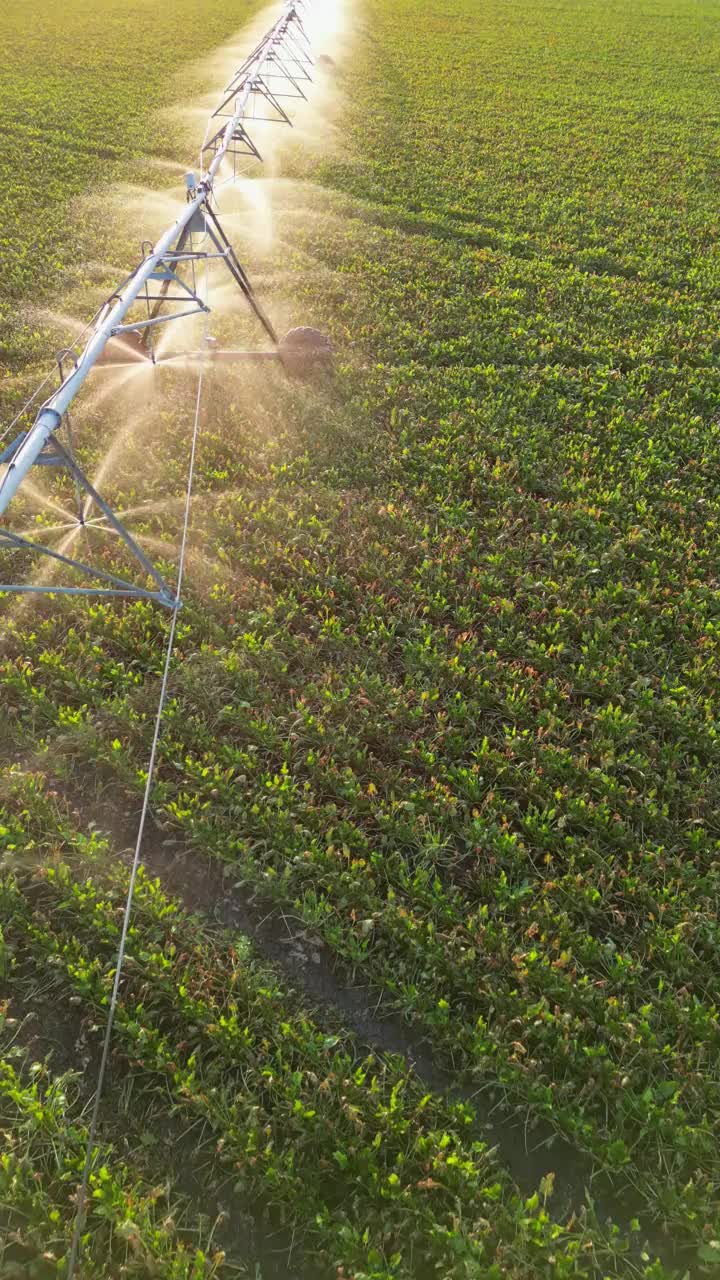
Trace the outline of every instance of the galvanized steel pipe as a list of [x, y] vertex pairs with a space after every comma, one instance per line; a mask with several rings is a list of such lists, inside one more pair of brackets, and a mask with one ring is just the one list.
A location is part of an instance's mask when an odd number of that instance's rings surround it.
[[0, 516], [4, 514], [10, 502], [53, 433], [59, 428], [63, 417], [108, 343], [120, 329], [130, 307], [136, 302], [141, 291], [176, 243], [184, 230], [210, 197], [216, 175], [231, 145], [236, 129], [242, 121], [250, 97], [262, 79], [262, 68], [269, 55], [282, 41], [290, 23], [300, 23], [299, 0], [288, 0], [279, 18], [258, 46], [242, 73], [234, 113], [223, 133], [215, 155], [204, 178], [176, 221], [160, 238], [150, 254], [145, 258], [118, 293], [116, 301], [98, 323], [79, 358], [76, 366], [53, 395], [43, 405], [34, 423], [11, 460], [0, 482]]

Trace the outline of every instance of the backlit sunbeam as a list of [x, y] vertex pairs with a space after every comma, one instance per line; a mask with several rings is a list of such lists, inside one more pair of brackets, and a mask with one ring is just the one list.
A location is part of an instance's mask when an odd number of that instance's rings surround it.
[[[31, 469], [41, 461], [70, 473], [82, 510], [81, 520], [62, 540], [69, 545], [87, 528], [94, 506], [104, 507], [104, 487], [132, 488], [139, 447], [153, 430], [153, 382], [158, 378], [156, 360], [189, 353], [188, 366], [217, 357], [239, 361], [266, 356], [295, 378], [313, 374], [331, 361], [330, 341], [309, 326], [297, 325], [282, 337], [229, 240], [217, 196], [237, 180], [234, 202], [245, 229], [261, 254], [269, 250], [274, 240], [272, 209], [265, 190], [242, 177], [250, 160], [259, 160], [274, 129], [290, 124], [290, 109], [298, 125], [309, 108], [312, 57], [304, 23], [307, 14], [302, 0], [285, 0], [282, 10], [235, 70], [228, 70], [226, 85], [205, 127], [198, 172], [185, 173], [185, 203], [178, 206], [176, 191], [153, 191], [142, 185], [143, 167], [136, 169], [138, 181], [119, 192], [124, 214], [146, 233], [140, 262], [85, 326], [64, 313], [41, 308], [37, 313], [70, 335], [71, 357], [60, 361], [61, 385], [43, 403], [32, 426], [18, 439], [9, 464], [0, 475], [0, 517], [4, 516], [19, 490], [29, 491]], [[238, 326], [240, 344], [220, 350], [206, 320], [211, 309], [230, 315], [243, 306]], [[174, 608], [176, 599], [128, 535], [125, 545], [158, 586], [157, 599]], [[75, 413], [77, 396], [94, 368], [106, 370], [83, 398], [80, 414]], [[201, 395], [198, 389], [194, 428], [195, 439], [200, 426]], [[87, 448], [76, 444], [77, 434], [91, 436]], [[59, 512], [55, 499], [48, 497], [45, 508]], [[231, 289], [221, 288], [218, 276], [223, 274]]]

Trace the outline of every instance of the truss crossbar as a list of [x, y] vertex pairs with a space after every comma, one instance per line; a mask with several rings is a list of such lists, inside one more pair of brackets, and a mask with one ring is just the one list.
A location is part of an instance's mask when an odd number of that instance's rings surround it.
[[60, 387], [42, 406], [33, 426], [19, 444], [0, 479], [0, 517], [4, 514], [21, 484], [52, 434], [58, 429], [63, 417], [111, 338], [122, 330], [128, 311], [141, 296], [153, 274], [159, 269], [197, 213], [208, 212], [215, 180], [226, 153], [230, 150], [237, 129], [241, 127], [251, 94], [262, 90], [262, 71], [268, 57], [287, 35], [291, 27], [304, 39], [301, 16], [301, 0], [287, 0], [281, 15], [258, 46], [255, 54], [245, 65], [234, 114], [222, 132], [221, 140], [214, 139], [214, 156], [202, 181], [189, 191], [190, 198], [177, 219], [102, 310], [76, 365], [64, 379]]
[[[73, 477], [80, 492], [84, 492], [93, 504], [102, 513], [106, 526], [114, 531], [125, 545], [132, 558], [155, 584], [157, 590], [153, 592], [135, 585], [125, 579], [97, 568], [93, 568], [75, 558], [47, 547], [6, 529], [0, 529], [0, 541], [16, 547], [40, 553], [120, 589], [123, 593], [156, 599], [163, 604], [171, 605], [175, 604], [175, 594], [107, 502], [96, 490], [75, 460], [72, 454], [54, 435], [49, 442], [61, 464]], [[77, 521], [78, 530], [83, 527], [85, 521], [81, 516]], [[62, 593], [62, 587], [43, 588]]]

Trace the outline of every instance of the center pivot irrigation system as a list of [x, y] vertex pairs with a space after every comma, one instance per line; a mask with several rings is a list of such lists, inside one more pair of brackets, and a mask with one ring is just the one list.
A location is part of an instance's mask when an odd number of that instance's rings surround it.
[[221, 225], [214, 191], [222, 162], [230, 156], [235, 177], [238, 157], [262, 158], [245, 125], [251, 119], [291, 124], [283, 99], [306, 99], [303, 85], [311, 80], [312, 57], [303, 21], [304, 0], [288, 0], [276, 22], [236, 72], [209, 122], [200, 155], [200, 176], [186, 174], [186, 203], [181, 214], [153, 246], [144, 243], [142, 260], [92, 319], [84, 347], [65, 349], [57, 358], [61, 384], [42, 405], [29, 431], [20, 433], [0, 455], [0, 521], [35, 466], [57, 467], [72, 476], [77, 498], [77, 526], [84, 526], [93, 504], [101, 513], [91, 524], [117, 534], [152, 586], [141, 586], [40, 544], [0, 524], [0, 548], [39, 553], [106, 585], [46, 586], [22, 582], [0, 584], [0, 592], [28, 592], [145, 598], [175, 609], [179, 604], [179, 587], [170, 587], [107, 501], [96, 491], [75, 457], [69, 409], [95, 365], [121, 358], [161, 363], [188, 359], [185, 354], [156, 359], [154, 336], [160, 325], [211, 311], [206, 297], [201, 296], [198, 270], [215, 262], [224, 264], [271, 342], [272, 350], [250, 352], [217, 349], [212, 338], [206, 336], [204, 350], [190, 354], [192, 360], [279, 360], [289, 375], [301, 376], [331, 362], [331, 343], [319, 331], [304, 327], [292, 330], [280, 341]]
[[[102, 582], [104, 586], [43, 586], [21, 583], [0, 586], [0, 592], [33, 591], [152, 599], [170, 608], [170, 618], [157, 711], [111, 993], [69, 1255], [65, 1280], [73, 1280], [81, 1253], [90, 1175], [98, 1154], [96, 1136], [136, 884], [172, 657], [181, 593], [198, 433], [205, 360], [278, 358], [290, 375], [302, 375], [330, 362], [332, 354], [329, 341], [315, 329], [293, 329], [280, 341], [221, 225], [216, 200], [219, 170], [226, 157], [231, 157], [235, 176], [238, 156], [262, 158], [244, 124], [258, 103], [267, 114], [251, 117], [290, 123], [282, 98], [304, 98], [303, 83], [311, 80], [309, 43], [302, 19], [304, 0], [287, 0], [276, 22], [237, 71], [209, 123], [201, 150], [200, 177], [186, 175], [187, 202], [181, 214], [154, 246], [143, 247], [143, 259], [91, 320], [85, 345], [59, 353], [60, 386], [40, 407], [32, 427], [19, 435], [0, 457], [0, 521], [36, 465], [63, 468], [74, 482], [78, 506], [77, 527], [82, 526], [93, 502], [102, 514], [98, 523], [117, 534], [154, 587], [139, 587], [111, 573], [91, 567], [0, 526], [0, 548], [39, 552]], [[267, 352], [218, 351], [206, 335], [204, 349], [190, 358], [201, 359], [176, 584], [172, 589], [140, 548], [118, 516], [92, 485], [76, 460], [68, 410], [93, 368], [114, 352], [158, 364], [152, 338], [160, 324], [210, 312], [207, 299], [198, 289], [197, 272], [214, 261], [224, 263], [273, 345]], [[6, 430], [7, 435], [38, 398], [41, 387]]]

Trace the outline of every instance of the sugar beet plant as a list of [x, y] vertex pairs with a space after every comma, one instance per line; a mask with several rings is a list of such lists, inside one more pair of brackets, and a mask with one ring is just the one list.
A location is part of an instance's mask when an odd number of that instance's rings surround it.
[[[192, 564], [153, 802], [167, 835], [222, 860], [262, 909], [290, 912], [335, 955], [339, 973], [382, 992], [489, 1108], [522, 1117], [530, 1135], [546, 1123], [587, 1156], [599, 1189], [646, 1229], [678, 1274], [712, 1275], [720, 1262], [718, 1127], [718, 490], [715, 127], [705, 89], [720, 50], [710, 8], [678, 9], [672, 0], [632, 13], [622, 4], [555, 7], [538, 0], [520, 14], [504, 3], [370, 1], [354, 27], [352, 59], [337, 58], [337, 87], [353, 104], [340, 118], [338, 147], [319, 163], [298, 150], [292, 162], [299, 181], [274, 190], [278, 250], [267, 276], [293, 279], [285, 303], [335, 335], [339, 376], [315, 388], [218, 378], [202, 433]], [[131, 813], [144, 777], [165, 623], [149, 607], [70, 607], [8, 612], [2, 669], [5, 750], [44, 767], [87, 813], [98, 796]], [[22, 879], [11, 882], [15, 942], [29, 966], [73, 934], [83, 895], [52, 872], [36, 900], [48, 923], [31, 929], [35, 899]], [[171, 542], [187, 439], [182, 404], [169, 391], [140, 533]], [[416, 1264], [409, 1237], [385, 1248], [380, 1227], [342, 1265], [367, 1272], [370, 1248], [410, 1271]], [[310, 1248], [331, 1259], [340, 1224], [300, 1197]], [[112, 947], [83, 926], [82, 947], [100, 966], [80, 998], [97, 1007]], [[643, 1268], [642, 1247], [591, 1263], [599, 1270]], [[430, 1253], [441, 1274], [464, 1274], [432, 1227]], [[285, 1117], [288, 1150], [308, 1153], [304, 1139]], [[120, 477], [118, 501], [138, 503], [130, 478]], [[420, 1175], [407, 1202], [426, 1209]], [[465, 1181], [455, 1202], [476, 1204]]]
[[[617, 1273], [632, 1244], [585, 1213], [562, 1224], [551, 1216], [552, 1175], [528, 1198], [520, 1198], [486, 1146], [472, 1135], [477, 1126], [471, 1107], [434, 1098], [400, 1059], [358, 1052], [346, 1035], [322, 1028], [256, 959], [247, 941], [228, 935], [213, 938], [148, 879], [141, 877], [116, 1028], [112, 1075], [122, 1113], [104, 1121], [109, 1134], [140, 1114], [146, 1135], [156, 1125], [168, 1135], [168, 1112], [187, 1132], [198, 1132], [195, 1162], [211, 1171], [205, 1182], [241, 1204], [251, 1204], [257, 1221], [323, 1271], [362, 1280], [439, 1275], [585, 1277]], [[83, 842], [37, 776], [12, 774], [2, 828], [6, 869], [16, 840], [43, 852], [34, 870], [4, 872], [0, 885], [5, 1030], [13, 1043], [22, 1037], [12, 1010], [37, 1007], [38, 1000], [86, 1011], [78, 1036], [92, 1053], [107, 1009], [127, 884], [127, 875], [109, 868], [107, 846], [96, 836]], [[49, 1194], [27, 1152], [17, 1158], [37, 1194], [30, 1204], [16, 1185], [12, 1147], [4, 1165], [14, 1197], [3, 1213], [30, 1221], [32, 1229], [11, 1236], [43, 1277], [45, 1262], [64, 1264], [64, 1233], [84, 1152], [82, 1124], [72, 1125], [68, 1094], [78, 1092], [77, 1077], [54, 1078], [38, 1061], [22, 1074], [7, 1061], [0, 1085], [13, 1144], [31, 1135], [54, 1192], [48, 1225], [41, 1212]], [[96, 1154], [86, 1235], [97, 1259], [108, 1248], [107, 1274], [112, 1274], [112, 1249], [126, 1257], [118, 1274], [206, 1277], [236, 1269], [236, 1259], [217, 1248], [191, 1250], [175, 1237], [173, 1217], [154, 1225], [154, 1201], [168, 1194], [168, 1185], [146, 1193], [122, 1168], [115, 1175], [102, 1148]], [[633, 1273], [661, 1280], [667, 1274], [657, 1265], [645, 1267], [635, 1247]], [[178, 1176], [170, 1143], [164, 1173]]]
[[[0, 1118], [3, 1140], [0, 1168], [1, 1219], [0, 1266], [8, 1280], [50, 1280], [63, 1269], [72, 1229], [75, 1190], [84, 1164], [87, 1130], [77, 1107], [80, 1080], [77, 1073], [69, 1072], [56, 1076], [40, 1061], [30, 1061], [18, 1040], [21, 1029], [4, 1004], [0, 1017]], [[91, 1229], [87, 1235], [79, 1275], [153, 1277], [159, 1280], [206, 1280], [219, 1274], [223, 1256], [219, 1250], [207, 1251], [178, 1229], [173, 1214], [178, 1206], [168, 1204], [168, 1184], [151, 1185], [143, 1183], [109, 1147], [96, 1151], [97, 1162], [90, 1181]]]

